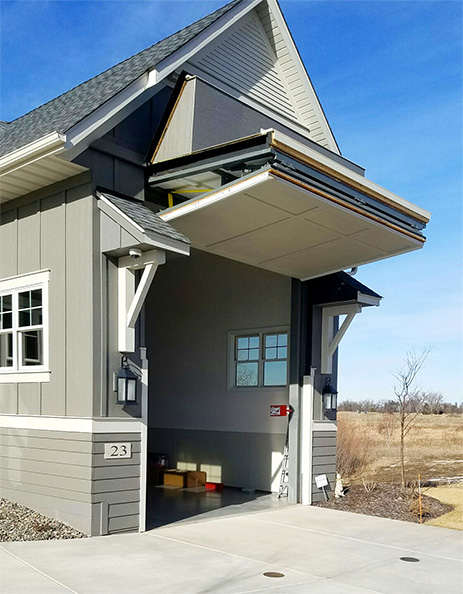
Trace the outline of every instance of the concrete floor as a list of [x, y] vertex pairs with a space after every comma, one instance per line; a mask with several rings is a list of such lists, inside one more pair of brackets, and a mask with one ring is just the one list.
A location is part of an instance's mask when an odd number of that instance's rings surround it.
[[[161, 592], [165, 594], [197, 594], [216, 593], [243, 594], [269, 591], [273, 594], [362, 594], [371, 593], [406, 594], [461, 594], [463, 581], [463, 532], [312, 507], [285, 505], [278, 508], [198, 521], [174, 523], [142, 534], [129, 534], [80, 540], [4, 543], [0, 548], [0, 594], [54, 594], [69, 592], [80, 594], [140, 594]], [[283, 572], [282, 578], [264, 577], [264, 572]], [[404, 562], [399, 557], [415, 557], [419, 562]]]
[[176, 523], [206, 520], [240, 514], [281, 508], [288, 505], [287, 498], [278, 499], [275, 494], [261, 491], [246, 492], [239, 488], [225, 487], [221, 490], [208, 490], [204, 487], [179, 489], [175, 487], [161, 486], [150, 486], [148, 490], [147, 505], [147, 530]]

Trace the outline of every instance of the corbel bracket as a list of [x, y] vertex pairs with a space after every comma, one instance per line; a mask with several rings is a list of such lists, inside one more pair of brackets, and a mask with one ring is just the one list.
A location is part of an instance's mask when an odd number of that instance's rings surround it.
[[[332, 362], [333, 356], [340, 342], [357, 313], [361, 313], [362, 309], [361, 305], [355, 304], [331, 306], [322, 308], [322, 326], [321, 349], [321, 374], [332, 374]], [[335, 331], [335, 317], [345, 315], [346, 317], [340, 327]]]
[[[135, 325], [143, 305], [152, 281], [159, 265], [165, 264], [165, 253], [160, 250], [150, 250], [134, 260], [130, 255], [119, 258], [118, 263], [118, 348], [120, 352], [135, 352]], [[138, 286], [135, 291], [135, 274], [137, 270], [144, 270]]]

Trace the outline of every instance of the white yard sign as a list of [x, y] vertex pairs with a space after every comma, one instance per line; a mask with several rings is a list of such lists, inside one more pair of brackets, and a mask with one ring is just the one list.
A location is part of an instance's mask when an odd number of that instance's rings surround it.
[[328, 484], [327, 476], [324, 473], [323, 475], [319, 475], [315, 477], [315, 480], [317, 488], [321, 488], [327, 486]]

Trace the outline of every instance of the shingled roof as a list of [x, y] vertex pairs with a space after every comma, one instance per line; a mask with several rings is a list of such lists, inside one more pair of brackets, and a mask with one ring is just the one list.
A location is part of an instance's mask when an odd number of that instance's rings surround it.
[[149, 206], [145, 203], [127, 198], [122, 198], [106, 192], [99, 192], [97, 197], [104, 198], [107, 200], [141, 228], [146, 233], [154, 233], [174, 240], [189, 245], [190, 241], [187, 237], [175, 229], [168, 223], [164, 221], [149, 208]]
[[206, 29], [243, 0], [232, 0], [230, 3], [190, 25], [129, 58], [67, 92], [9, 123], [1, 122], [0, 129], [0, 156], [7, 154], [40, 138], [53, 132], [64, 133], [105, 103], [146, 72], [151, 69]]

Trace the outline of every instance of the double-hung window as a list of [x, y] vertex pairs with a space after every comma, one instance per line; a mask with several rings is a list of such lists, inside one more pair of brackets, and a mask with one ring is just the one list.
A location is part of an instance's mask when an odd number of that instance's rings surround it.
[[48, 287], [49, 272], [46, 271], [0, 280], [0, 373], [3, 381], [42, 381], [47, 379], [42, 377], [32, 377], [35, 373], [48, 371], [48, 321], [47, 317]]
[[281, 387], [287, 385], [288, 367], [288, 331], [257, 331], [246, 333], [231, 333], [231, 339], [233, 343], [233, 365], [231, 386], [236, 388], [253, 387]]

